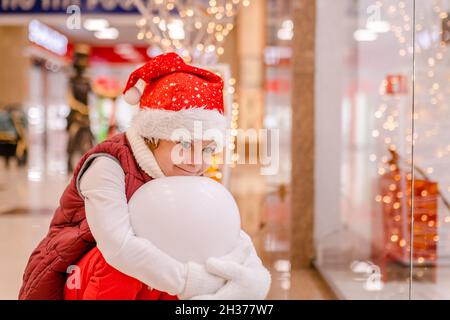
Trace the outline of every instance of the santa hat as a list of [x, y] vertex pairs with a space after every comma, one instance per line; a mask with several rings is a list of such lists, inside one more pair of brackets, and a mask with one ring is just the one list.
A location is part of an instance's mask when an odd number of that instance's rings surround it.
[[[124, 98], [127, 103], [134, 105], [139, 103], [140, 107], [138, 112], [132, 121], [131, 127], [143, 137], [170, 140], [175, 129], [181, 129], [189, 132], [191, 137], [195, 138], [194, 133], [198, 134], [198, 124], [201, 123], [201, 133], [211, 129], [218, 130], [224, 135], [226, 124], [223, 103], [223, 80], [216, 74], [206, 70], [186, 64], [178, 54], [172, 52], [156, 56], [131, 74], [124, 90]], [[136, 86], [139, 80], [145, 81], [145, 87], [142, 94]]]

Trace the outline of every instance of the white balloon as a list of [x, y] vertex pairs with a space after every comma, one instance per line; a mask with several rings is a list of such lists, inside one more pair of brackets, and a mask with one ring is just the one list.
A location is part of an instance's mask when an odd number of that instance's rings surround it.
[[135, 192], [128, 203], [132, 226], [137, 236], [146, 238], [164, 252], [181, 262], [192, 261], [203, 264], [210, 257], [218, 257], [229, 253], [235, 246], [239, 238], [240, 226], [240, 217], [238, 208], [233, 197], [227, 189], [219, 183], [210, 178], [199, 177], [175, 176], [155, 179], [145, 184]]

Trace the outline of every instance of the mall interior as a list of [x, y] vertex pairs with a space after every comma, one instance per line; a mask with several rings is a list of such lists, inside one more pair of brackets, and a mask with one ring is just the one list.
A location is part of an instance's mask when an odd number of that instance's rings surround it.
[[278, 165], [275, 173], [261, 175], [262, 161], [246, 162], [249, 149], [260, 147], [263, 138], [247, 139], [243, 150], [231, 146], [233, 163], [209, 168], [206, 174], [222, 183], [231, 191], [239, 207], [242, 227], [251, 237], [264, 264], [271, 272], [273, 282], [267, 299], [370, 299], [450, 299], [450, 51], [450, 0], [235, 0], [75, 1], [79, 6], [68, 6], [70, 1], [13, 1], [1, 1], [0, 20], [0, 299], [17, 299], [25, 266], [32, 251], [45, 235], [61, 194], [71, 178], [71, 170], [85, 151], [113, 135], [125, 131], [137, 109], [124, 101], [122, 91], [130, 73], [150, 58], [167, 51], [176, 51], [191, 63], [219, 72], [224, 80], [225, 113], [231, 129], [266, 129], [277, 131], [277, 141]]

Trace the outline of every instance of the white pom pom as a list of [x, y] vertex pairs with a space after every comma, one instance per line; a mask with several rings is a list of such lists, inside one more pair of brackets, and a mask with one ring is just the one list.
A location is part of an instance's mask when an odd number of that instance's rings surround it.
[[129, 104], [131, 105], [135, 105], [139, 103], [140, 102], [141, 94], [138, 88], [136, 87], [132, 87], [128, 90], [127, 90], [124, 96], [124, 100]]

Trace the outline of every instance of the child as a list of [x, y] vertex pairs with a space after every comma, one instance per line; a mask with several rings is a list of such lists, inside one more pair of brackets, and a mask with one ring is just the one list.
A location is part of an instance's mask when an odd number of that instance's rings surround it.
[[[146, 239], [137, 237], [131, 227], [128, 213], [127, 202], [138, 188], [152, 179], [173, 175], [201, 175], [206, 168], [205, 163], [198, 164], [190, 161], [173, 162], [173, 148], [192, 150], [184, 154], [193, 155], [192, 149], [201, 148], [206, 158], [213, 151], [216, 142], [212, 140], [195, 140], [196, 122], [201, 121], [203, 131], [214, 129], [224, 131], [225, 121], [223, 114], [223, 82], [220, 77], [208, 71], [188, 65], [176, 53], [168, 53], [156, 57], [132, 73], [125, 89], [125, 98], [130, 103], [140, 103], [140, 109], [126, 134], [119, 134], [93, 148], [81, 159], [53, 217], [48, 234], [33, 252], [24, 273], [19, 299], [63, 299], [67, 273], [77, 263], [91, 260], [100, 261], [116, 276], [133, 278], [135, 283], [141, 286], [138, 292], [146, 286], [182, 299], [263, 299], [267, 294], [270, 284], [270, 275], [261, 263], [248, 236], [243, 232], [238, 246], [226, 257], [209, 259], [205, 266], [191, 262], [183, 264], [162, 252]], [[192, 141], [172, 141], [176, 129], [182, 129], [195, 136]], [[142, 97], [134, 86], [139, 79], [146, 83]], [[99, 289], [97, 293], [115, 287], [116, 280]], [[138, 299], [138, 294], [126, 299]], [[106, 299], [115, 299], [114, 295], [108, 295]], [[71, 298], [84, 298], [79, 295]], [[66, 291], [66, 298], [70, 298]]]

